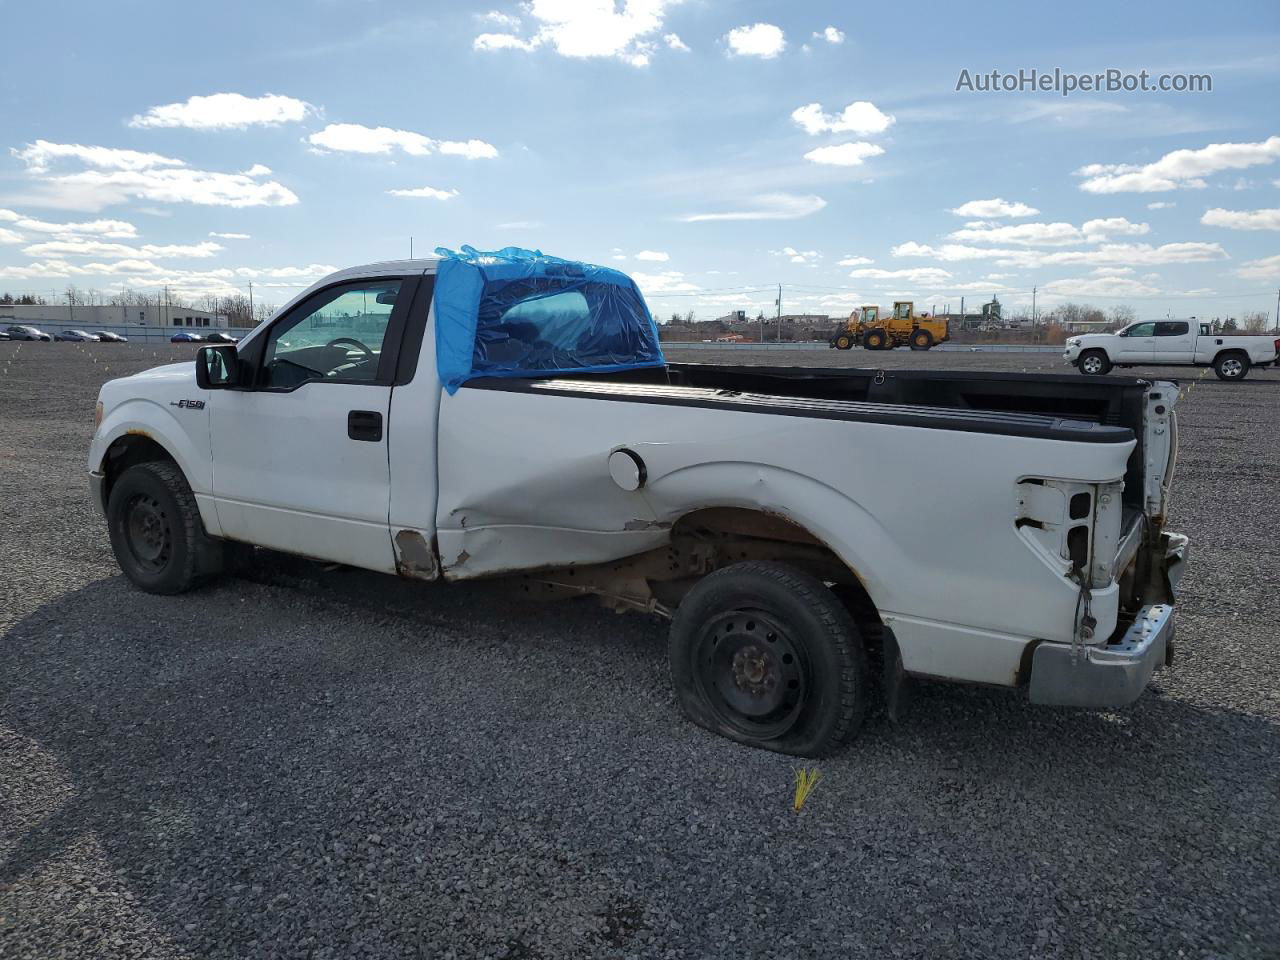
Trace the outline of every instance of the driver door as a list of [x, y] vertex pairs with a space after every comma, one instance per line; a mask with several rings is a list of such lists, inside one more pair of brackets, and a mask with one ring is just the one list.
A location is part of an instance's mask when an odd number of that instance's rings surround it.
[[1118, 356], [1112, 358], [1114, 362], [1134, 364], [1151, 363], [1155, 358], [1156, 343], [1154, 322], [1143, 322], [1128, 327], [1118, 339]]
[[223, 535], [278, 550], [393, 573], [396, 564], [388, 527], [390, 489], [387, 422], [398, 344], [416, 280], [389, 277], [343, 283], [318, 292], [278, 319], [242, 353], [248, 387], [211, 392], [210, 415], [214, 501]]

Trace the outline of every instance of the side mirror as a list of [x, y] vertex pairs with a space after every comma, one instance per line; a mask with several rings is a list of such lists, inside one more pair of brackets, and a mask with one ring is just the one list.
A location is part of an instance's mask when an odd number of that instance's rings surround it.
[[238, 386], [240, 381], [240, 367], [237, 357], [236, 345], [203, 346], [197, 353], [195, 362], [197, 387], [204, 390], [221, 389]]

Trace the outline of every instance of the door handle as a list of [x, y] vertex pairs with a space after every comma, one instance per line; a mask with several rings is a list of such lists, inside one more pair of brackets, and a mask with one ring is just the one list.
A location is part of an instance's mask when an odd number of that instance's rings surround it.
[[383, 421], [382, 414], [376, 411], [354, 410], [349, 412], [347, 423], [348, 435], [351, 440], [377, 442], [381, 441], [383, 434]]

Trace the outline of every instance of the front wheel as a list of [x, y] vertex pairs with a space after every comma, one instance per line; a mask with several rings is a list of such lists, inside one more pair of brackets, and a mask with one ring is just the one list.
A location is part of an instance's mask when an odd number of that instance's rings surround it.
[[204, 575], [216, 572], [221, 566], [221, 545], [210, 539], [204, 531], [194, 496], [182, 473], [175, 464], [163, 460], [136, 464], [124, 471], [112, 486], [107, 505], [107, 520], [112, 549], [122, 570], [135, 585], [149, 593], [176, 594], [191, 589]]
[[1078, 365], [1081, 373], [1091, 376], [1099, 376], [1107, 374], [1113, 366], [1103, 350], [1090, 350], [1085, 352], [1079, 357]]
[[863, 345], [866, 350], [876, 350], [885, 349], [888, 343], [887, 336], [882, 330], [873, 330], [864, 335]]
[[1250, 359], [1244, 353], [1227, 353], [1216, 358], [1214, 362], [1214, 372], [1220, 380], [1231, 381], [1242, 380], [1247, 376], [1251, 365]]
[[742, 744], [805, 757], [823, 756], [851, 739], [860, 727], [866, 708], [866, 657], [860, 633], [838, 598], [822, 582], [790, 566], [767, 562], [744, 562], [716, 571], [700, 581], [681, 602], [672, 623], [669, 644], [671, 675], [682, 709], [692, 722]]
[[928, 350], [932, 347], [934, 342], [933, 337], [929, 331], [924, 329], [917, 329], [911, 336], [910, 346], [912, 350]]

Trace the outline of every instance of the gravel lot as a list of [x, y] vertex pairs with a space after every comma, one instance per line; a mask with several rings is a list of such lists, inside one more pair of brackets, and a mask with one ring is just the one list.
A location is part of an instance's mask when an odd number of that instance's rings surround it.
[[[489, 585], [439, 588], [271, 557], [256, 574], [173, 599], [133, 591], [114, 566], [102, 523], [88, 502], [83, 469], [99, 382], [194, 352], [190, 346], [0, 344], [0, 957], [975, 957], [1280, 957], [1280, 595], [1275, 588], [1280, 561], [1280, 371], [1260, 371], [1239, 385], [1199, 379], [1179, 407], [1182, 443], [1171, 525], [1194, 538], [1180, 616], [1180, 661], [1133, 709], [1104, 715], [1029, 707], [1016, 692], [922, 685], [902, 725], [873, 724], [853, 746], [821, 765], [825, 776], [800, 816], [790, 810], [794, 760], [734, 746], [683, 721], [668, 687], [662, 622], [602, 612], [592, 601], [529, 607]], [[1057, 355], [755, 352], [671, 350], [676, 360], [1062, 370]]]

